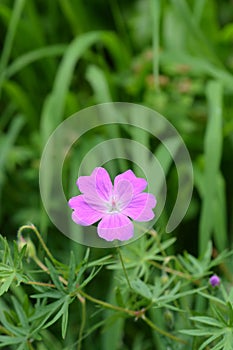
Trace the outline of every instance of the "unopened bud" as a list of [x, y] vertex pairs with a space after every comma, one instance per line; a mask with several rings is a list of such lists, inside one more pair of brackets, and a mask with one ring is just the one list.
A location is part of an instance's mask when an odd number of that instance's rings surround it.
[[220, 283], [220, 278], [216, 275], [214, 275], [210, 277], [209, 282], [213, 287], [218, 286]]
[[165, 273], [163, 273], [161, 277], [161, 281], [162, 285], [164, 285], [168, 282], [169, 278], [167, 274]]
[[19, 251], [20, 250], [22, 250], [25, 245], [27, 246], [26, 249], [26, 257], [31, 258], [35, 257], [36, 255], [36, 250], [34, 244], [31, 240], [30, 238], [25, 239], [24, 237], [20, 236], [18, 242]]
[[169, 329], [172, 329], [174, 326], [174, 318], [173, 314], [170, 310], [166, 310], [164, 313], [164, 315], [165, 321]]

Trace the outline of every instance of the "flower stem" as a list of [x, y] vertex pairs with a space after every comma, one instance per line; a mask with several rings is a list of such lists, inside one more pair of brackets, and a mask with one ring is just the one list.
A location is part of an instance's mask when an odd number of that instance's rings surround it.
[[86, 301], [84, 297], [83, 297], [79, 294], [77, 294], [77, 296], [81, 304], [82, 312], [82, 316], [80, 328], [79, 333], [78, 345], [78, 349], [76, 350], [81, 350], [82, 346], [82, 337], [86, 322]]
[[118, 252], [120, 259], [121, 263], [126, 279], [127, 282], [130, 289], [132, 289], [128, 276], [124, 263], [122, 255], [119, 247], [117, 247]]

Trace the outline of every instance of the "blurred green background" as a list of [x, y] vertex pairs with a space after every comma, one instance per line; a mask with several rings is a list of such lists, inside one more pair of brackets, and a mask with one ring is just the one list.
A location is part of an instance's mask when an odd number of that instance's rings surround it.
[[[232, 166], [233, 130], [233, 1], [187, 1], [183, 0], [163, 1], [158, 0], [138, 1], [88, 1], [70, 0], [48, 1], [0, 0], [0, 40], [1, 44], [0, 83], [1, 102], [0, 135], [0, 220], [2, 233], [14, 236], [18, 227], [27, 222], [32, 222], [42, 229], [44, 236], [50, 228], [50, 235], [57, 233], [47, 218], [41, 205], [38, 182], [38, 175], [41, 152], [50, 134], [62, 120], [85, 107], [108, 101], [122, 101], [138, 103], [152, 108], [164, 115], [177, 128], [188, 148], [193, 162], [195, 177], [195, 186], [193, 198], [185, 220], [175, 232], [178, 238], [178, 249], [202, 250], [209, 238], [213, 236], [218, 249], [231, 245], [232, 229]], [[96, 133], [89, 133], [79, 147], [80, 154], [85, 155], [88, 146], [113, 136], [115, 131], [110, 135], [108, 130], [103, 129]], [[175, 200], [175, 170], [172, 165], [167, 170], [168, 196], [165, 211], [170, 211]], [[75, 188], [69, 182], [68, 172], [65, 186]], [[134, 134], [126, 136], [135, 139]]]
[[[81, 259], [83, 248], [65, 237], [51, 224], [43, 208], [40, 198], [38, 178], [40, 159], [46, 141], [51, 133], [65, 118], [86, 107], [105, 102], [117, 101], [138, 103], [154, 109], [166, 117], [176, 128], [184, 140], [192, 158], [195, 179], [193, 196], [187, 215], [173, 234], [177, 236], [176, 252], [187, 250], [197, 255], [204, 251], [210, 238], [212, 239], [218, 252], [232, 246], [233, 228], [232, 173], [233, 131], [233, 1], [206, 0], [106, 0], [85, 1], [77, 0], [15, 0], [0, 0], [0, 45], [1, 49], [0, 72], [0, 233], [14, 240], [19, 226], [31, 222], [38, 227], [54, 254], [65, 260], [72, 248]], [[156, 229], [163, 231], [176, 197], [177, 180], [174, 164], [169, 164], [166, 169], [168, 196], [163, 215]], [[98, 142], [117, 136], [116, 129], [110, 130], [106, 127], [87, 134], [79, 143], [79, 151], [82, 156]], [[74, 195], [75, 185], [73, 181], [79, 162], [72, 154], [72, 169], [64, 169], [64, 185], [67, 195]], [[150, 144], [149, 136], [129, 132], [127, 137]], [[99, 278], [102, 284], [109, 277], [108, 273]], [[121, 136], [125, 136], [124, 130], [117, 129]], [[151, 150], [156, 153], [155, 145], [151, 144]], [[107, 349], [108, 341], [101, 349]], [[161, 163], [166, 163], [166, 159], [161, 158]], [[120, 169], [115, 163], [116, 171]]]

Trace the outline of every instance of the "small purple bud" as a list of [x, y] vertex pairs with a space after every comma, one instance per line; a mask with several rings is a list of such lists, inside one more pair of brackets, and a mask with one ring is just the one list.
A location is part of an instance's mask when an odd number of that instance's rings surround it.
[[214, 275], [210, 277], [209, 282], [213, 287], [218, 286], [220, 283], [220, 278], [216, 275]]

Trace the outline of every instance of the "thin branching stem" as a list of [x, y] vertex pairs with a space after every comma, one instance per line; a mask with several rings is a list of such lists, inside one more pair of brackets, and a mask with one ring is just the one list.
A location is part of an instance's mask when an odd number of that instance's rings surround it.
[[194, 278], [191, 275], [183, 273], [184, 272], [178, 271], [176, 270], [171, 268], [164, 265], [160, 265], [160, 264], [152, 260], [148, 260], [148, 263], [160, 269], [161, 270], [165, 271], [169, 273], [171, 273], [180, 277], [188, 280], [192, 280]]
[[82, 312], [81, 324], [80, 326], [78, 342], [78, 346], [77, 350], [81, 350], [82, 346], [82, 342], [83, 334], [86, 322], [86, 301], [84, 297], [79, 294], [77, 294], [77, 296], [81, 304]]
[[128, 276], [125, 266], [121, 252], [119, 247], [117, 247], [117, 249], [120, 259], [121, 263], [126, 279], [127, 282], [130, 289], [132, 289], [129, 278], [128, 277]]
[[55, 288], [57, 287], [53, 284], [41, 282], [35, 281], [26, 281], [28, 282], [23, 282], [30, 285], [35, 285], [47, 287]]
[[170, 333], [169, 333], [158, 327], [149, 319], [144, 315], [142, 318], [143, 321], [149, 326], [153, 329], [157, 331], [159, 333], [167, 337], [168, 337], [173, 340], [181, 343], [185, 344], [187, 343], [183, 340], [175, 336]]
[[97, 299], [85, 293], [84, 291], [80, 290], [79, 293], [80, 294], [88, 300], [92, 301], [92, 302], [102, 306], [105, 308], [110, 309], [116, 311], [125, 313], [131, 316], [136, 316], [137, 310], [136, 312], [132, 310], [127, 309], [119, 306], [113, 305], [104, 301]]

